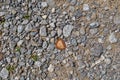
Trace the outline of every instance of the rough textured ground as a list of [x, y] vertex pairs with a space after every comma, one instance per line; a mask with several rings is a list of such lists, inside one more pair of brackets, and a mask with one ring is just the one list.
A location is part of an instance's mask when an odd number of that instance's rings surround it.
[[[120, 0], [0, 0], [0, 80], [120, 80]], [[65, 50], [59, 50], [55, 47], [55, 43], [58, 37], [64, 40], [67, 46]]]

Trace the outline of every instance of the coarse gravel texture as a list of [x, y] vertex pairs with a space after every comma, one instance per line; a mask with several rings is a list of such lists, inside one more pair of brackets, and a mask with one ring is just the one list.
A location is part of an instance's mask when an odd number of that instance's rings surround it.
[[[120, 0], [0, 0], [0, 80], [120, 80]], [[55, 43], [58, 37], [64, 40], [66, 44], [66, 50], [59, 50], [55, 47]]]

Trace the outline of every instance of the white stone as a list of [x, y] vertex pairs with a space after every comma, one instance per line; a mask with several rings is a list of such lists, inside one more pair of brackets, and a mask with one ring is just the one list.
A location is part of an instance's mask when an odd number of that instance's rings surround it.
[[43, 15], [42, 18], [45, 19], [47, 18], [47, 15]]
[[50, 64], [48, 68], [49, 73], [50, 72], [53, 72], [54, 70], [54, 65]]
[[87, 4], [83, 4], [83, 9], [84, 11], [88, 11], [89, 9], [89, 5]]
[[52, 8], [51, 12], [54, 13], [55, 12], [55, 8]]

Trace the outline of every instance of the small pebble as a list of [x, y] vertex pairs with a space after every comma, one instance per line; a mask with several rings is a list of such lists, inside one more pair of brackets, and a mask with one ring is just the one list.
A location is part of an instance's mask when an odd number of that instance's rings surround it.
[[89, 5], [87, 4], [83, 4], [83, 9], [84, 11], [88, 11], [89, 9]]
[[1, 78], [6, 79], [8, 77], [9, 73], [7, 69], [5, 68], [3, 68], [0, 73], [0, 77], [3, 77]]
[[76, 39], [71, 39], [71, 44], [75, 46], [77, 45], [77, 43]]
[[23, 44], [23, 40], [19, 40], [17, 44], [17, 46], [21, 46]]
[[77, 1], [78, 0], [71, 0], [71, 2], [69, 2], [73, 5], [76, 5]]
[[63, 35], [66, 37], [70, 36], [71, 33], [73, 29], [73, 26], [71, 25], [66, 25], [65, 27], [64, 25], [63, 31]]
[[50, 72], [53, 72], [54, 70], [54, 65], [50, 64], [48, 68], [49, 73]]
[[22, 25], [19, 25], [17, 30], [19, 34], [20, 33], [24, 30], [22, 29], [24, 29]]
[[42, 47], [43, 49], [47, 48], [48, 45], [46, 41], [44, 41]]
[[112, 43], [116, 43], [117, 41], [117, 39], [114, 33], [110, 33], [109, 38], [109, 42]]
[[51, 37], [54, 37], [56, 35], [56, 31], [51, 31]]
[[106, 58], [104, 61], [107, 63], [105, 64], [111, 64], [111, 59], [110, 58]]
[[34, 65], [37, 67], [40, 67], [41, 66], [41, 62], [39, 61], [35, 61]]
[[23, 21], [22, 24], [27, 24], [29, 21], [27, 19]]
[[50, 27], [55, 27], [55, 25], [52, 21], [52, 23], [50, 23]]
[[51, 12], [54, 13], [55, 12], [55, 8], [52, 8]]
[[94, 43], [91, 49], [91, 55], [99, 57], [103, 52], [103, 48], [102, 44], [96, 43]]
[[40, 29], [40, 35], [43, 36], [47, 36], [47, 31], [45, 26], [42, 26]]
[[6, 28], [10, 26], [9, 22], [5, 22], [4, 24], [4, 28], [5, 26]]
[[120, 16], [119, 15], [115, 15], [114, 19], [113, 20], [115, 24], [120, 24]]
[[42, 18], [45, 19], [47, 18], [47, 15], [43, 15]]
[[48, 6], [47, 2], [42, 2], [41, 5], [44, 9], [45, 8]]
[[98, 29], [96, 28], [92, 29], [90, 29], [90, 33], [93, 35], [95, 35], [98, 31]]
[[59, 37], [62, 33], [62, 30], [58, 28], [57, 30], [57, 34]]
[[90, 28], [98, 28], [99, 27], [99, 23], [97, 22], [93, 22], [91, 23], [90, 24]]
[[86, 32], [85, 31], [85, 28], [83, 27], [80, 28], [80, 32], [83, 36]]
[[32, 30], [32, 25], [31, 24], [27, 24], [25, 28], [25, 31], [28, 32]]

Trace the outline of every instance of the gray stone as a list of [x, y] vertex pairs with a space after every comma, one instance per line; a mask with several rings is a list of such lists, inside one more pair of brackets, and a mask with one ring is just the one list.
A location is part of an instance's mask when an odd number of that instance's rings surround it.
[[88, 36], [81, 36], [80, 41], [82, 43], [84, 43], [86, 41], [87, 37]]
[[0, 12], [0, 16], [6, 15], [5, 14], [5, 12], [1, 11]]
[[71, 0], [71, 2], [69, 2], [73, 5], [76, 5], [77, 1], [78, 0]]
[[99, 23], [97, 22], [93, 22], [91, 23], [90, 24], [90, 28], [98, 28], [99, 27]]
[[111, 50], [112, 48], [111, 44], [110, 46], [109, 44], [106, 49]]
[[117, 39], [114, 33], [110, 33], [109, 38], [109, 42], [112, 43], [116, 43], [117, 41]]
[[24, 29], [22, 25], [19, 25], [17, 29], [18, 33], [21, 33], [23, 30]]
[[23, 40], [19, 40], [17, 43], [17, 46], [21, 46], [23, 42]]
[[40, 35], [43, 36], [47, 36], [47, 31], [45, 26], [42, 26], [40, 29]]
[[98, 29], [96, 28], [92, 29], [90, 29], [90, 33], [93, 35], [95, 35], [98, 31]]
[[79, 66], [78, 69], [79, 70], [85, 67], [85, 63], [84, 62], [80, 60], [78, 63]]
[[31, 31], [32, 29], [32, 25], [31, 24], [27, 24], [25, 30], [27, 32]]
[[4, 24], [4, 28], [5, 26], [6, 28], [10, 26], [9, 22], [5, 22]]
[[71, 44], [75, 46], [77, 45], [77, 43], [76, 39], [71, 39]]
[[44, 25], [48, 24], [46, 20], [41, 20], [40, 24], [43, 25]]
[[48, 51], [52, 51], [54, 48], [54, 44], [50, 43], [52, 44], [49, 44], [47, 49]]
[[43, 64], [46, 60], [46, 58], [42, 58], [41, 61]]
[[69, 6], [69, 10], [70, 12], [74, 12], [75, 9], [74, 6]]
[[20, 65], [18, 66], [25, 66], [25, 62], [21, 62], [21, 60], [18, 64]]
[[33, 64], [37, 67], [40, 67], [41, 66], [41, 62], [39, 61], [37, 61]]
[[43, 49], [47, 48], [48, 45], [46, 41], [44, 41], [42, 47]]
[[71, 33], [73, 29], [73, 26], [71, 25], [66, 25], [65, 27], [64, 25], [63, 31], [63, 35], [66, 37], [70, 36]]
[[55, 25], [52, 21], [52, 23], [50, 23], [50, 27], [55, 27]]
[[5, 68], [3, 68], [0, 73], [0, 77], [3, 77], [1, 78], [6, 79], [8, 77], [9, 73], [7, 69]]
[[87, 4], [83, 4], [83, 9], [84, 11], [88, 11], [89, 9], [89, 5]]
[[102, 44], [98, 43], [94, 43], [91, 49], [90, 48], [91, 54], [91, 55], [99, 57], [103, 52], [103, 48]]
[[107, 58], [103, 61], [105, 61], [105, 63], [109, 65], [110, 63], [111, 65], [112, 60], [109, 58]]
[[27, 51], [27, 49], [22, 47], [20, 49], [21, 54], [25, 54]]
[[27, 18], [26, 20], [23, 21], [22, 24], [27, 24], [28, 22]]
[[51, 37], [54, 37], [55, 36], [57, 32], [55, 31], [51, 31]]
[[29, 33], [31, 34], [29, 35], [33, 36], [37, 35], [37, 32], [34, 31]]
[[23, 77], [20, 77], [20, 80], [26, 80], [25, 77], [21, 76]]
[[55, 7], [55, 1], [53, 0], [46, 0], [49, 6], [51, 7]]
[[6, 58], [6, 59], [9, 64], [11, 62], [11, 58], [9, 57]]
[[85, 33], [85, 28], [83, 27], [80, 28], [80, 32], [83, 36]]
[[114, 20], [113, 20], [115, 24], [120, 24], [120, 15], [116, 15], [114, 18]]
[[74, 14], [75, 18], [80, 18], [82, 16], [82, 12], [79, 10], [77, 10]]
[[41, 2], [41, 6], [44, 8], [46, 8], [48, 6], [47, 2]]
[[57, 30], [57, 34], [59, 37], [62, 33], [62, 31], [59, 27]]
[[19, 4], [22, 0], [17, 0]]
[[16, 41], [14, 42], [18, 42], [19, 40], [19, 38], [17, 36], [14, 40]]

